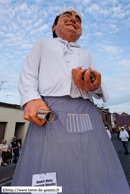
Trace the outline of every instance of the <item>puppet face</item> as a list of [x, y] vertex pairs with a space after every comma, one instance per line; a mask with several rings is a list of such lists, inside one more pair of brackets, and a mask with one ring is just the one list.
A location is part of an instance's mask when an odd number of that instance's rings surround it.
[[68, 11], [70, 12], [65, 12], [59, 17], [57, 25], [53, 25], [52, 30], [53, 31], [55, 31], [56, 35], [60, 38], [69, 42], [76, 42], [78, 40], [82, 33], [81, 25], [81, 21], [78, 15], [74, 12]]

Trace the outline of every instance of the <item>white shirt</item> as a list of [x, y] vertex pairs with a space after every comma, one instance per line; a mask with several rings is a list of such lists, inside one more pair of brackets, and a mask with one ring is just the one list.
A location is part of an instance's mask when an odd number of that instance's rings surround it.
[[109, 130], [108, 129], [106, 130], [109, 137], [111, 140], [111, 134]]
[[120, 134], [121, 141], [128, 141], [129, 135], [127, 131], [125, 130], [122, 131], [121, 129]]
[[0, 150], [5, 151], [9, 150], [8, 149], [8, 145], [6, 144], [0, 144]]
[[[102, 98], [104, 102], [108, 102], [109, 96], [106, 90], [104, 83], [102, 82], [100, 87], [97, 90], [88, 92], [80, 89], [75, 86], [72, 78], [71, 71], [72, 69], [80, 66], [84, 69], [90, 68], [91, 66], [92, 70], [97, 70], [91, 55], [88, 51], [82, 49], [78, 44], [74, 43], [69, 43], [66, 41], [59, 38], [49, 39], [43, 39], [38, 40], [34, 45], [25, 58], [19, 79], [19, 88], [21, 99], [21, 107], [23, 107], [25, 103], [34, 99], [39, 99], [43, 96], [62, 96], [69, 95], [73, 98], [81, 97], [84, 99], [88, 99], [93, 102], [92, 96], [98, 99]], [[38, 90], [36, 89], [38, 84]]]

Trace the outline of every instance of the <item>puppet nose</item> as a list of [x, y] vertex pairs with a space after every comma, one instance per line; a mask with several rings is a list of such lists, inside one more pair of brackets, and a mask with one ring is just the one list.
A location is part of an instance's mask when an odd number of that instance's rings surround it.
[[70, 21], [74, 23], [76, 23], [76, 19], [73, 15]]

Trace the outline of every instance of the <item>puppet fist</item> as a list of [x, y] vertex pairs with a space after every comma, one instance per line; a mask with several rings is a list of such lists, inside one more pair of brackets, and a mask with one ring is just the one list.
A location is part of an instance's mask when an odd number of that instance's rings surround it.
[[[92, 84], [90, 77], [91, 77], [91, 72], [92, 72], [91, 68], [88, 68], [86, 72], [86, 70], [81, 68], [82, 67], [78, 67], [74, 69], [72, 69], [72, 77], [74, 81], [74, 84], [79, 88], [82, 90], [86, 90], [87, 92], [96, 90], [97, 89], [98, 89], [101, 83], [101, 74], [98, 72], [94, 70], [93, 71], [93, 72], [95, 76], [95, 79]], [[84, 80], [83, 78], [84, 76]]]
[[26, 103], [24, 110], [24, 119], [31, 121], [31, 122], [40, 126], [41, 126], [46, 122], [43, 120], [38, 119], [36, 114], [38, 110], [43, 109], [49, 111], [49, 109], [46, 104], [42, 99], [35, 99], [37, 100], [32, 100]]

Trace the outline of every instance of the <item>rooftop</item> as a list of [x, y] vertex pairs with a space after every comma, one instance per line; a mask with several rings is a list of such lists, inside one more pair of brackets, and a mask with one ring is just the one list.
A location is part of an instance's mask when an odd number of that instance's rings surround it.
[[12, 104], [11, 104], [0, 102], [0, 107], [10, 108], [17, 109], [21, 109], [20, 105]]

